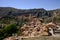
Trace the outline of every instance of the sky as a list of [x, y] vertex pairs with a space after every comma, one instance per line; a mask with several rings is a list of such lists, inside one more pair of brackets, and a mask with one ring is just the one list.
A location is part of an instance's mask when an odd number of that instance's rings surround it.
[[43, 8], [47, 10], [51, 10], [55, 9], [60, 8], [60, 0], [0, 0], [0, 7], [12, 7], [20, 9], [28, 9], [39, 8]]

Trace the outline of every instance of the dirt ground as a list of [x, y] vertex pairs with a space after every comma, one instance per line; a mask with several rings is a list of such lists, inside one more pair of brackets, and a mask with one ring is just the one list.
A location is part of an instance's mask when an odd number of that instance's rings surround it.
[[60, 40], [60, 37], [48, 36], [41, 36], [39, 37], [29, 38], [21, 39], [24, 40]]

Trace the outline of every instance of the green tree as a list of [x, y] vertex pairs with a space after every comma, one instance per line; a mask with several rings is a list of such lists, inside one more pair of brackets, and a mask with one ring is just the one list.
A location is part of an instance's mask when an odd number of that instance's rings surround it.
[[4, 29], [3, 29], [5, 34], [3, 35], [6, 36], [11, 36], [12, 34], [17, 32], [18, 30], [16, 26], [17, 25], [11, 24], [9, 24], [5, 26]]

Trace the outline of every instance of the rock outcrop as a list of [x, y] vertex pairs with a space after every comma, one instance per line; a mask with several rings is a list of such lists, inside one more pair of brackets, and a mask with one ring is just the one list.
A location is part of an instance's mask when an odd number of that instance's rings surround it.
[[[44, 36], [55, 35], [55, 30], [57, 29], [60, 27], [56, 26], [58, 25], [52, 22], [48, 23], [44, 23], [43, 20], [44, 19], [38, 18], [32, 16], [28, 19], [30, 19], [29, 22], [24, 23], [22, 27], [21, 28], [20, 32], [22, 33], [19, 35], [22, 35], [17, 37], [11, 36], [13, 37], [6, 38], [6, 40], [16, 40], [14, 39], [19, 40], [17, 39], [21, 40], [23, 38], [35, 37]], [[57, 28], [57, 27], [58, 27], [58, 28]]]
[[[52, 33], [48, 32], [52, 29], [53, 33], [57, 26], [55, 25], [57, 24], [51, 23], [53, 22], [49, 23], [44, 24], [46, 23], [42, 23], [43, 20], [39, 18], [34, 18], [32, 19], [31, 20], [31, 21], [27, 23], [24, 24], [21, 28], [21, 32], [22, 32], [21, 36], [27, 36], [34, 37], [40, 35], [50, 35]], [[51, 29], [50, 30], [50, 28], [51, 28]]]

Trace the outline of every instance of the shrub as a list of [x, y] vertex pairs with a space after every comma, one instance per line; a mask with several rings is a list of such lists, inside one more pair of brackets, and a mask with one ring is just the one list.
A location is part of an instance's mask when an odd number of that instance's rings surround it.
[[3, 35], [5, 36], [9, 36], [13, 34], [14, 33], [16, 33], [18, 29], [17, 29], [16, 25], [12, 24], [9, 24], [5, 26], [3, 30], [5, 34]]

